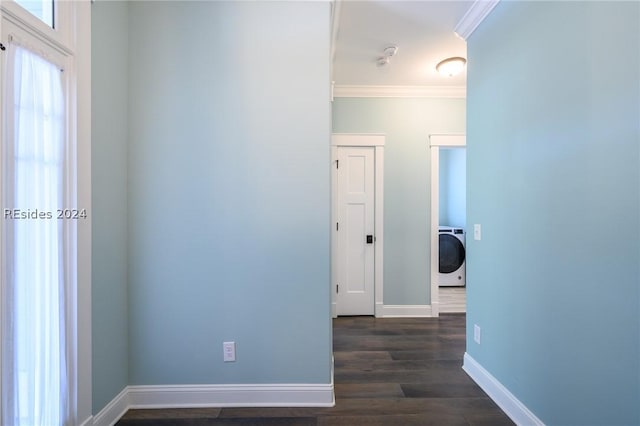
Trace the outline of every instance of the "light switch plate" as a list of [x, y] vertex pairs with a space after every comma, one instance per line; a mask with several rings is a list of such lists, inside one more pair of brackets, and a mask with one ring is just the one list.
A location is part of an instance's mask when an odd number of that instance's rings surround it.
[[478, 240], [477, 241], [481, 240], [482, 235], [481, 234], [481, 225], [479, 224], [474, 224], [473, 232], [474, 238], [474, 240]]

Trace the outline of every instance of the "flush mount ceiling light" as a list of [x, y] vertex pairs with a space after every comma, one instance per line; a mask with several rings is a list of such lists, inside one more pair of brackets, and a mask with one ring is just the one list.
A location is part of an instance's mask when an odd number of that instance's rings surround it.
[[384, 66], [390, 63], [390, 58], [396, 55], [398, 48], [397, 46], [393, 45], [392, 46], [386, 47], [383, 51], [383, 56], [379, 57], [376, 62], [378, 66]]
[[446, 59], [442, 61], [436, 65], [436, 69], [441, 75], [451, 77], [456, 75], [464, 69], [466, 63], [466, 59], [461, 57], [452, 57]]

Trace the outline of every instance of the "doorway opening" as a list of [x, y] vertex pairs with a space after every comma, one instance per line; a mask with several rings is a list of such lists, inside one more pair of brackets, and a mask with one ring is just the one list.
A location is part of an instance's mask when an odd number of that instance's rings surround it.
[[430, 282], [432, 314], [437, 317], [441, 312], [453, 313], [466, 312], [466, 140], [465, 135], [450, 135], [430, 135], [431, 173], [431, 211], [430, 215], [431, 241], [431, 265]]

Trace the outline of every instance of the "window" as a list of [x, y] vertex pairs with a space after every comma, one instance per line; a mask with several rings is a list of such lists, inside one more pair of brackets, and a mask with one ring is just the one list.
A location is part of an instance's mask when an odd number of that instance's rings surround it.
[[41, 20], [50, 27], [53, 28], [55, 27], [54, 22], [54, 4], [53, 0], [16, 0], [16, 4], [17, 3], [33, 15]]
[[64, 208], [66, 167], [65, 156], [65, 99], [60, 67], [13, 41], [8, 45], [7, 74], [13, 82], [5, 87], [6, 141], [3, 154], [3, 180], [7, 189], [4, 194], [3, 215], [5, 222], [5, 290], [3, 299], [4, 325], [3, 367], [6, 373], [3, 378], [4, 403], [2, 424], [21, 425], [62, 425], [68, 417], [66, 397], [69, 387], [68, 356], [67, 341], [72, 336], [68, 324], [66, 304], [75, 285], [69, 273], [69, 240], [64, 224], [59, 224], [55, 214]]

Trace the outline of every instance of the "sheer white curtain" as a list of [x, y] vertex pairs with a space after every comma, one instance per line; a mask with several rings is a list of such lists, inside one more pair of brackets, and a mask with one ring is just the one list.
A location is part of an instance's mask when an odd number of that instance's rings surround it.
[[13, 42], [7, 49], [4, 104], [5, 120], [2, 157], [3, 207], [3, 249], [4, 257], [2, 311], [2, 425], [56, 426], [73, 423], [72, 333], [70, 327], [69, 303], [74, 284], [68, 260], [70, 240], [66, 222], [56, 218], [57, 210], [66, 207], [67, 168], [66, 123], [64, 87], [60, 68], [40, 55]]

